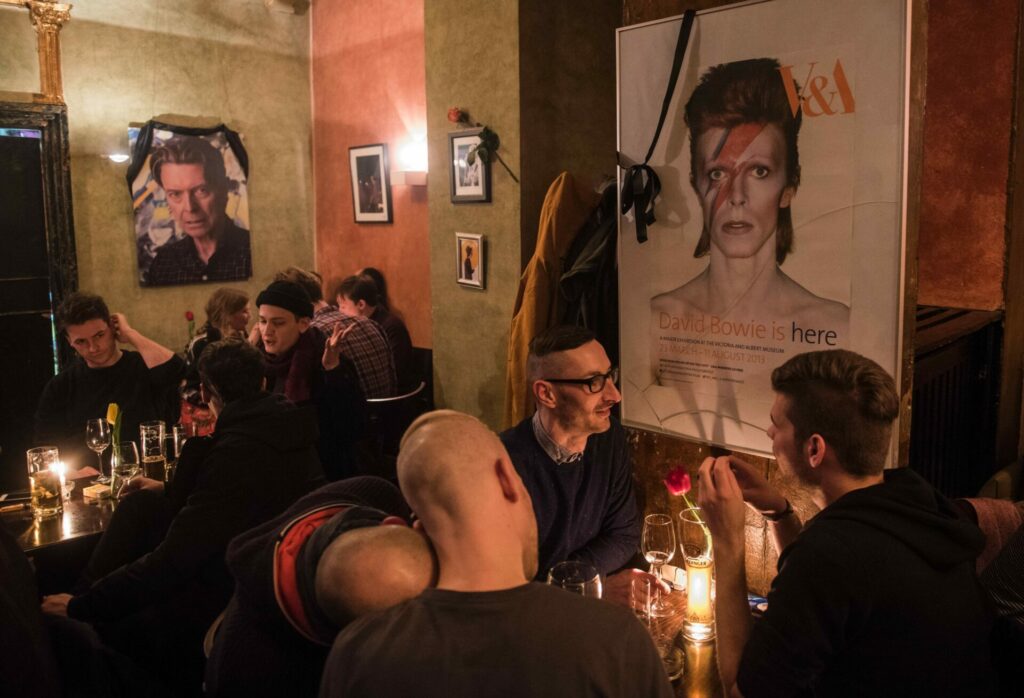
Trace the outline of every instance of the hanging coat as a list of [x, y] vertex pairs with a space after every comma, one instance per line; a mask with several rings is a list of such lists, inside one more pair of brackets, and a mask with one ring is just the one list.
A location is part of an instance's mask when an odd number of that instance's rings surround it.
[[598, 201], [598, 195], [584, 187], [578, 186], [570, 174], [562, 172], [549, 187], [542, 207], [535, 251], [521, 277], [510, 330], [507, 361], [504, 423], [507, 428], [513, 426], [533, 412], [532, 394], [527, 383], [526, 365], [530, 340], [544, 329], [559, 323], [561, 314], [559, 303], [558, 283], [563, 271], [562, 262], [576, 234]]

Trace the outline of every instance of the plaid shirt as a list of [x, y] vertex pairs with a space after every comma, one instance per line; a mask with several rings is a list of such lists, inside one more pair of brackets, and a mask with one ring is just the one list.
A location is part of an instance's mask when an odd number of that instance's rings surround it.
[[340, 353], [350, 359], [355, 366], [361, 389], [365, 398], [376, 398], [389, 397], [397, 394], [397, 379], [392, 354], [385, 333], [377, 323], [366, 318], [347, 316], [332, 307], [327, 307], [316, 311], [310, 325], [329, 338], [337, 324], [341, 323], [344, 329], [354, 324], [354, 328], [341, 340]]
[[224, 229], [218, 239], [217, 248], [206, 264], [199, 257], [191, 237], [167, 243], [158, 249], [146, 277], [146, 286], [173, 285], [217, 281], [243, 280], [252, 277], [250, 233], [227, 219]]

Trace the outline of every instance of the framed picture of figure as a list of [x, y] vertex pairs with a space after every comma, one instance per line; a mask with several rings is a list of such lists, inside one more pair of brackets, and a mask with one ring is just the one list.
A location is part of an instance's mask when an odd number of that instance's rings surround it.
[[491, 198], [490, 185], [490, 171], [487, 162], [478, 156], [475, 149], [481, 142], [480, 135], [482, 127], [448, 133], [451, 164], [450, 177], [451, 201], [455, 203], [490, 202]]
[[358, 223], [391, 223], [393, 218], [386, 144], [373, 144], [349, 148], [354, 220]]
[[[907, 104], [910, 75], [909, 0], [752, 0], [698, 12], [660, 137], [647, 162], [661, 177], [662, 188], [655, 204], [656, 219], [643, 236], [634, 214], [620, 216], [619, 276], [623, 423], [762, 456], [771, 454], [772, 371], [799, 353], [842, 348], [871, 358], [900, 381], [904, 275]], [[618, 30], [618, 136], [621, 162], [643, 162], [658, 122], [682, 22], [680, 16]], [[630, 174], [620, 169], [620, 186]]]
[[458, 284], [481, 289], [485, 288], [485, 252], [483, 236], [479, 234], [456, 232], [456, 276]]
[[132, 201], [140, 286], [148, 287], [246, 280], [252, 276], [248, 183], [248, 157], [239, 134], [223, 125], [207, 128], [191, 128], [150, 121], [142, 125], [129, 127], [128, 136], [132, 157], [126, 177]]

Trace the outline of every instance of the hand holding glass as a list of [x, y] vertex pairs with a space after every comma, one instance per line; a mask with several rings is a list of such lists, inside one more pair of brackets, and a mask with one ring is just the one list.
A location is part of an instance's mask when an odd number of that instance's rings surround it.
[[115, 498], [120, 497], [125, 485], [140, 472], [140, 460], [135, 442], [121, 442], [112, 454], [111, 463], [111, 493]]
[[[677, 543], [674, 522], [671, 516], [667, 514], [656, 513], [645, 516], [642, 534], [641, 547], [646, 559], [651, 565], [651, 571], [660, 580], [662, 576], [662, 567], [674, 557]], [[669, 615], [672, 611], [670, 604], [660, 595], [652, 609], [653, 614], [657, 616]]]

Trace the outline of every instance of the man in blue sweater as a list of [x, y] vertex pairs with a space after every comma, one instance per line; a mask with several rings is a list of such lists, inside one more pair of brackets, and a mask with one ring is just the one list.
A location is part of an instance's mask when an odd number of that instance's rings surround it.
[[560, 561], [572, 559], [592, 564], [603, 576], [622, 568], [638, 549], [641, 526], [632, 480], [632, 462], [623, 428], [611, 415], [611, 408], [622, 399], [615, 383], [619, 373], [592, 332], [581, 327], [557, 326], [540, 333], [531, 341], [526, 372], [537, 408], [535, 414], [500, 436], [532, 499], [538, 526], [539, 548], [538, 580], [544, 580], [550, 568]]

